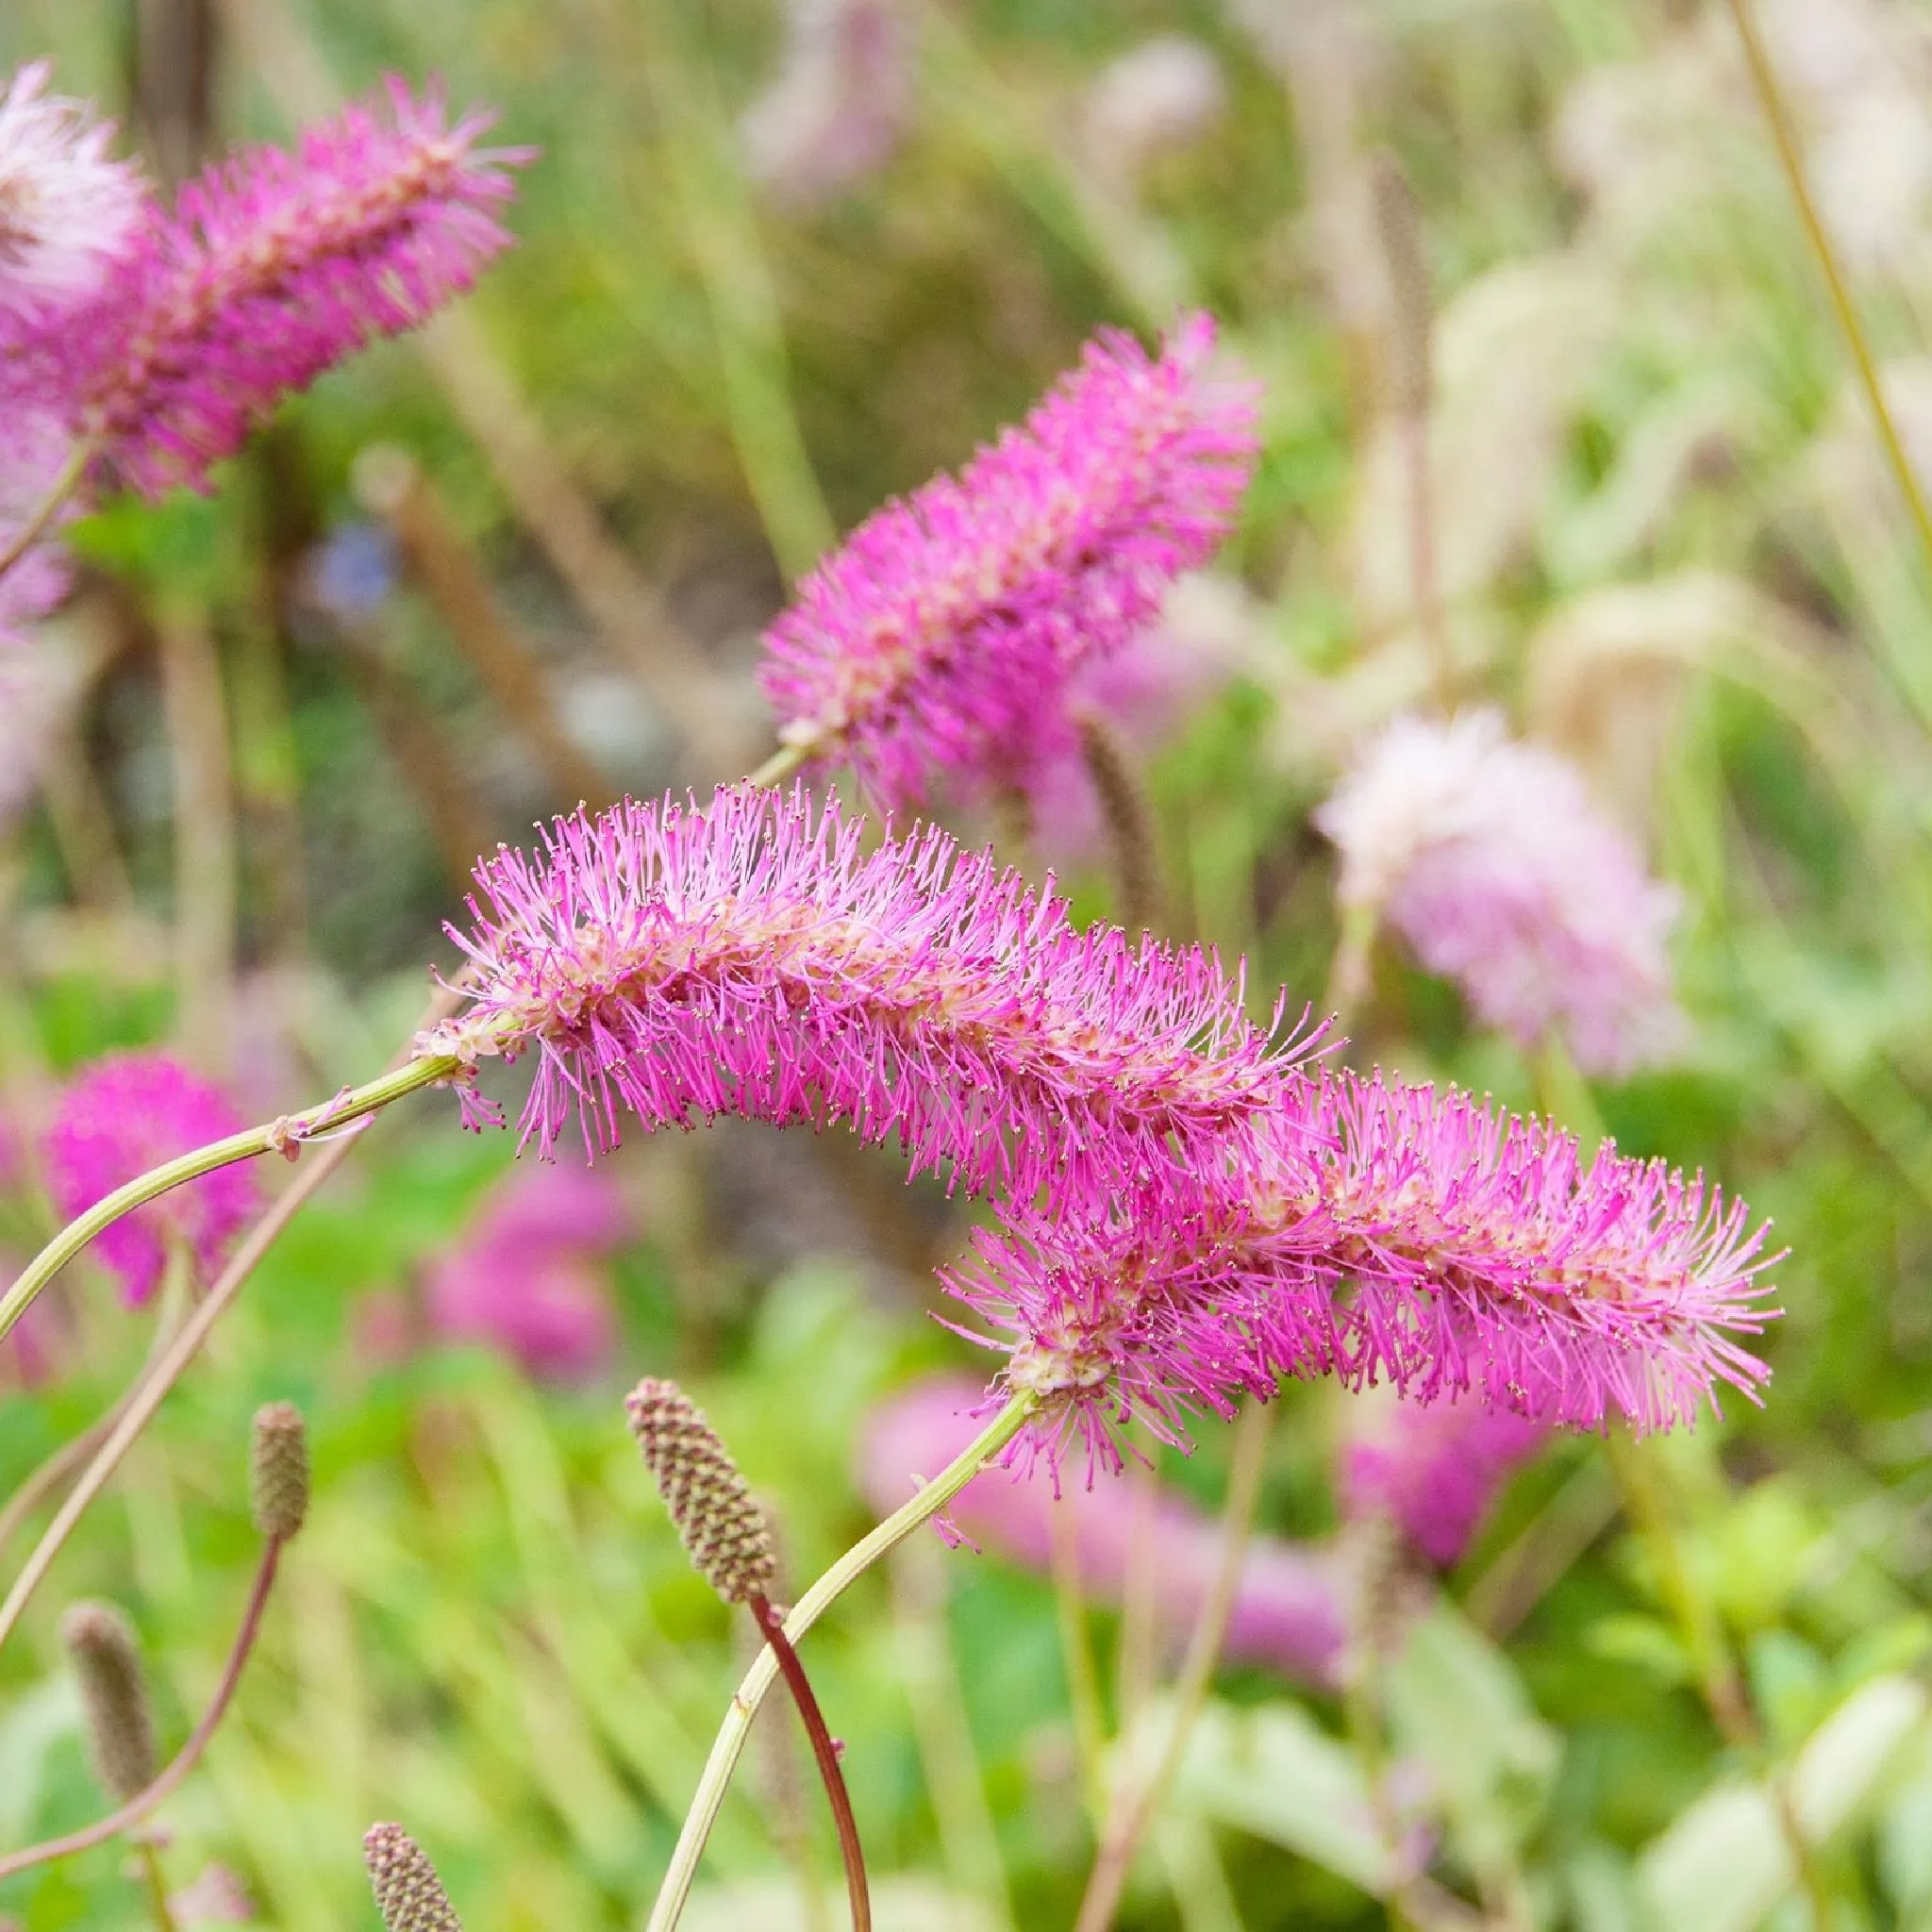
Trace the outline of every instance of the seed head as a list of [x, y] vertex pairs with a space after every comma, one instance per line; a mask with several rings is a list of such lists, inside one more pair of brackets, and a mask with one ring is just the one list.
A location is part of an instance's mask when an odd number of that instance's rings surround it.
[[61, 1622], [61, 1637], [79, 1683], [91, 1760], [98, 1782], [111, 1799], [124, 1804], [151, 1784], [156, 1771], [154, 1737], [145, 1684], [133, 1627], [118, 1608], [101, 1602], [84, 1602], [70, 1608]]
[[460, 1923], [428, 1857], [398, 1824], [377, 1824], [366, 1833], [363, 1842], [364, 1861], [386, 1932], [461, 1932]]
[[771, 1592], [777, 1567], [770, 1534], [744, 1478], [704, 1415], [674, 1381], [646, 1379], [639, 1383], [625, 1402], [628, 1419], [649, 1470], [694, 1567], [721, 1596], [733, 1603]]
[[257, 1527], [264, 1538], [284, 1543], [298, 1532], [306, 1518], [310, 1493], [310, 1476], [305, 1422], [299, 1409], [289, 1402], [265, 1404], [254, 1416], [251, 1450], [251, 1510]]

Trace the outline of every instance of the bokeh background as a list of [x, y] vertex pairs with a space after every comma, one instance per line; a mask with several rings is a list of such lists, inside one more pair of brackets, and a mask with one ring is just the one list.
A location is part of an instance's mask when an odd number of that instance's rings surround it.
[[[770, 746], [752, 674], [785, 587], [869, 510], [1014, 421], [1102, 323], [1154, 335], [1190, 306], [1208, 307], [1262, 386], [1264, 452], [1241, 525], [1165, 623], [1169, 672], [1130, 728], [1147, 760], [1167, 925], [1246, 955], [1257, 1006], [1322, 998], [1336, 940], [1334, 858], [1309, 820], [1353, 750], [1430, 677], [1412, 612], [1391, 365], [1413, 319], [1393, 299], [1370, 182], [1391, 153], [1413, 191], [1432, 292], [1436, 562], [1464, 685], [1569, 758], [1682, 896], [1674, 971], [1692, 1026], [1669, 1067], [1590, 1091], [1471, 1024], [1453, 989], [1380, 959], [1356, 1053], [1704, 1170], [1775, 1221], [1774, 1374], [1760, 1411], [1741, 1404], [1655, 1460], [1694, 1587], [1720, 1616], [1761, 1726], [1750, 1744], [1724, 1738], [1696, 1690], [1671, 1584], [1621, 1511], [1600, 1444], [1554, 1441], [1507, 1485], [1389, 1688], [1392, 1748], [1446, 1884], [1494, 1926], [1719, 1932], [1810, 1924], [1749, 1800], [1755, 1779], [1785, 1777], [1823, 1840], [1834, 1924], [1932, 1927], [1932, 571], [1882, 458], [1725, 8], [1688, 0], [8, 0], [0, 65], [50, 53], [59, 86], [109, 104], [158, 175], [243, 137], [274, 139], [393, 70], [495, 107], [504, 143], [539, 149], [510, 218], [520, 245], [425, 336], [367, 354], [284, 409], [210, 497], [110, 506], [75, 529], [78, 598], [48, 627], [58, 699], [0, 843], [0, 1072], [10, 1157], [0, 1237], [15, 1258], [45, 1235], [32, 1147], [61, 1081], [117, 1046], [169, 1041], [230, 1087], [251, 1119], [368, 1077], [425, 998], [471, 858], [531, 819], [625, 791], [703, 790], [749, 769]], [[60, 1604], [84, 1593], [123, 1601], [154, 1670], [161, 1731], [178, 1739], [212, 1686], [254, 1559], [242, 1482], [247, 1418], [289, 1396], [311, 1420], [318, 1493], [260, 1650], [206, 1767], [165, 1810], [183, 1925], [245, 1917], [299, 1932], [373, 1923], [357, 1847], [377, 1818], [403, 1819], [433, 1852], [474, 1932], [640, 1924], [745, 1647], [684, 1563], [622, 1424], [621, 1393], [639, 1374], [688, 1380], [767, 1500], [802, 1581], [874, 1521], [866, 1420], [892, 1392], [974, 1352], [929, 1318], [970, 1212], [852, 1147], [726, 1126], [639, 1141], [519, 1249], [502, 1226], [525, 1171], [508, 1138], [458, 1132], [447, 1095], [386, 1121], [301, 1217], [61, 1562], [0, 1674], [0, 1843], [92, 1817], [75, 1697], [54, 1641]], [[810, 1643], [891, 1926], [1032, 1927], [1069, 1923], [1092, 1849], [1063, 1629], [1049, 1578], [991, 1550], [917, 1548], [856, 1590]], [[1193, 1931], [1374, 1925], [1357, 1767], [1333, 1694], [1238, 1660], [1224, 1674], [1122, 1922]], [[1759, 0], [1760, 24], [1909, 458], [1932, 483], [1932, 19], [1907, 0]], [[784, 1715], [729, 1805], [686, 1924], [753, 1930], [843, 1923], [800, 1891], [836, 1879], [815, 1791], [786, 1797]], [[149, 1344], [83, 1266], [0, 1392], [0, 1494], [111, 1402]], [[1291, 1387], [1269, 1448], [1261, 1523], [1346, 1573], [1334, 1472], [1356, 1406], [1324, 1387]], [[0, 1887], [0, 1918], [35, 1931], [135, 1923], [143, 1907], [113, 1848]], [[1034, 828], [1084, 916], [1110, 904], [1089, 805]], [[1158, 1476], [1219, 1506], [1227, 1433], [1211, 1423]], [[1132, 1715], [1114, 1679], [1121, 1619], [1091, 1606], [1086, 1635], [1109, 1731]]]

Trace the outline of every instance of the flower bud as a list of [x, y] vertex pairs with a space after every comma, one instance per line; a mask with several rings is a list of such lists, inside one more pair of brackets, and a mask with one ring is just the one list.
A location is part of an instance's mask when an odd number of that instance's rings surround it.
[[674, 1381], [644, 1379], [625, 1401], [628, 1419], [649, 1470], [695, 1569], [724, 1599], [735, 1602], [771, 1593], [776, 1575], [775, 1555], [768, 1529], [744, 1478], [703, 1414]]
[[387, 1823], [372, 1826], [363, 1840], [364, 1861], [386, 1932], [461, 1932], [460, 1922], [428, 1857], [398, 1824]]
[[101, 1602], [84, 1602], [70, 1608], [61, 1622], [61, 1638], [78, 1680], [91, 1760], [97, 1780], [110, 1798], [125, 1804], [151, 1784], [156, 1771], [154, 1736], [144, 1678], [133, 1628], [120, 1609]]
[[262, 1537], [283, 1543], [297, 1534], [306, 1517], [309, 1498], [310, 1479], [305, 1424], [300, 1410], [291, 1403], [278, 1402], [261, 1407], [253, 1421], [250, 1471], [251, 1512]]

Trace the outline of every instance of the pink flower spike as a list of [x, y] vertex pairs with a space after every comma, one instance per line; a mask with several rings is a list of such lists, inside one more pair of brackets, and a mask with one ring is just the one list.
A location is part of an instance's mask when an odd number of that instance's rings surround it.
[[[719, 790], [709, 808], [631, 802], [554, 822], [536, 858], [506, 847], [478, 865], [470, 932], [450, 931], [474, 969], [469, 1010], [419, 1039], [420, 1055], [453, 1055], [462, 1065], [535, 1051], [540, 1061], [520, 1130], [547, 1156], [575, 1115], [589, 1151], [616, 1143], [622, 1108], [651, 1127], [734, 1115], [778, 1124], [847, 1123], [869, 1142], [896, 1137], [914, 1173], [943, 1168], [963, 1188], [1076, 1199], [1081, 1189], [1175, 1168], [1267, 1107], [1288, 1060], [1242, 1013], [1240, 990], [1210, 954], [1072, 925], [1064, 905], [929, 826], [865, 850], [863, 819], [846, 819], [837, 804], [746, 784]], [[463, 1084], [471, 1124], [491, 1117]]]
[[1550, 1432], [1524, 1416], [1451, 1400], [1426, 1404], [1398, 1402], [1374, 1405], [1381, 1412], [1345, 1444], [1340, 1460], [1339, 1484], [1344, 1512], [1356, 1520], [1385, 1513], [1426, 1561], [1445, 1571], [1458, 1562], [1510, 1476], [1546, 1445]]
[[1280, 1376], [1331, 1374], [1356, 1389], [1385, 1381], [1414, 1401], [1465, 1394], [1540, 1422], [1594, 1428], [1620, 1415], [1640, 1432], [1686, 1423], [1726, 1384], [1753, 1397], [1769, 1372], [1733, 1338], [1758, 1334], [1775, 1311], [1763, 1307], [1764, 1229], [1698, 1178], [1602, 1149], [1587, 1167], [1570, 1135], [1497, 1113], [1465, 1095], [1338, 1070], [1287, 1084], [1275, 1111], [1217, 1166], [1152, 1181], [1087, 1214], [1014, 1212], [947, 1285], [999, 1332], [1008, 1385], [1036, 1391], [1043, 1409], [1029, 1450], [1058, 1458], [1071, 1442], [1117, 1468], [1113, 1428], [1138, 1412], [1168, 1439], [1183, 1441], [1188, 1416], [1203, 1408], [1227, 1416], [1241, 1394], [1266, 1399]]
[[[242, 1130], [247, 1124], [224, 1092], [166, 1053], [143, 1050], [108, 1056], [83, 1070], [66, 1089], [44, 1139], [47, 1184], [58, 1213], [70, 1221], [121, 1186], [180, 1154]], [[150, 1300], [160, 1283], [171, 1243], [185, 1243], [203, 1275], [210, 1274], [257, 1206], [258, 1189], [253, 1165], [239, 1162], [214, 1171], [161, 1195], [113, 1223], [95, 1239], [92, 1250], [122, 1281], [125, 1301], [133, 1307]]]
[[210, 465], [234, 452], [278, 401], [371, 341], [412, 328], [462, 291], [510, 239], [495, 216], [513, 190], [504, 168], [528, 158], [527, 151], [476, 147], [491, 116], [475, 111], [451, 125], [437, 92], [416, 98], [394, 77], [381, 95], [305, 130], [294, 154], [265, 146], [233, 156], [184, 187], [171, 214], [153, 214], [136, 257], [76, 329], [45, 345], [42, 386], [69, 396], [75, 432], [101, 440], [103, 465], [141, 494], [156, 498], [176, 484], [207, 489]]
[[18, 69], [0, 99], [0, 343], [24, 326], [45, 324], [93, 295], [129, 253], [147, 203], [139, 171], [107, 156], [113, 126], [92, 121], [88, 104], [44, 93], [51, 65], [39, 60]]
[[626, 1241], [632, 1227], [621, 1193], [609, 1180], [579, 1171], [545, 1168], [519, 1175], [490, 1204], [459, 1241], [434, 1261], [426, 1274], [429, 1318], [438, 1332], [450, 1341], [476, 1341], [497, 1348], [540, 1379], [571, 1382], [597, 1373], [615, 1354], [619, 1336], [608, 1287], [597, 1263]]
[[957, 480], [941, 477], [876, 513], [803, 583], [793, 605], [768, 630], [762, 683], [788, 741], [850, 763], [869, 795], [891, 807], [923, 802], [935, 775], [969, 791], [993, 773], [1016, 775], [1071, 734], [1060, 695], [1077, 665], [1115, 650], [1156, 617], [1174, 576], [1207, 560], [1225, 536], [1257, 455], [1253, 386], [1210, 371], [1215, 327], [1205, 314], [1184, 319], [1155, 358], [1122, 332], [1104, 332], [1021, 427], [975, 456]]
[[[1163, 1627], [1174, 1636], [1187, 1633], [1211, 1587], [1221, 1556], [1222, 1526], [1171, 1489], [1161, 1491], [1150, 1523], [1137, 1524], [1135, 1499], [1120, 1485], [1056, 1487], [1038, 1474], [985, 1473], [972, 1481], [947, 1508], [950, 1522], [974, 1542], [1039, 1574], [1051, 1567], [1055, 1511], [1070, 1518], [1083, 1586], [1100, 1601], [1117, 1605], [1124, 1598], [1139, 1535], [1152, 1538], [1155, 1609]], [[1316, 1552], [1269, 1536], [1251, 1538], [1231, 1613], [1225, 1644], [1230, 1656], [1272, 1667], [1296, 1681], [1329, 1690], [1338, 1685], [1348, 1634], [1337, 1578]], [[912, 1491], [912, 1476], [929, 1479], [962, 1451], [985, 1424], [982, 1386], [964, 1378], [936, 1375], [899, 1393], [871, 1415], [860, 1444], [859, 1478], [871, 1507], [882, 1516], [899, 1507]]]
[[1680, 905], [1674, 891], [1651, 879], [1626, 839], [1596, 810], [1576, 770], [1547, 749], [1512, 741], [1499, 712], [1480, 709], [1443, 724], [1400, 718], [1367, 751], [1315, 820], [1341, 851], [1340, 902], [1385, 914], [1428, 970], [1457, 981], [1478, 1017], [1531, 1049], [1554, 1027], [1584, 1071], [1614, 1075], [1670, 1057], [1681, 1043], [1685, 1021], [1673, 1001], [1667, 942]]

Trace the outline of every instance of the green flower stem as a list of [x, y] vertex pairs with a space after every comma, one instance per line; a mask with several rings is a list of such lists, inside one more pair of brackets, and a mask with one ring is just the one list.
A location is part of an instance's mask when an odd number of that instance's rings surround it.
[[[985, 1430], [932, 1482], [845, 1554], [813, 1584], [784, 1623], [784, 1633], [795, 1646], [854, 1580], [943, 1508], [1020, 1430], [1035, 1409], [1037, 1398], [1024, 1392], [1013, 1396]], [[758, 1707], [777, 1675], [777, 1663], [767, 1644], [744, 1677], [721, 1725], [645, 1931], [673, 1932], [688, 1898], [699, 1861]]]
[[171, 1906], [156, 1843], [150, 1839], [142, 1839], [138, 1848], [138, 1857], [143, 1879], [155, 1932], [179, 1932]]
[[798, 772], [814, 753], [815, 747], [810, 741], [782, 743], [747, 778], [746, 783], [756, 786], [774, 786]]
[[115, 1191], [67, 1225], [41, 1252], [0, 1300], [0, 1339], [4, 1339], [46, 1284], [97, 1235], [116, 1220], [171, 1190], [222, 1167], [283, 1147], [294, 1148], [320, 1132], [333, 1130], [374, 1113], [393, 1101], [458, 1073], [459, 1064], [452, 1055], [413, 1058], [393, 1071], [305, 1112], [239, 1133], [183, 1155], [150, 1171]]
[[9, 540], [0, 547], [0, 576], [4, 576], [45, 532], [78, 484], [99, 447], [96, 440], [84, 437], [75, 442], [45, 493]]

